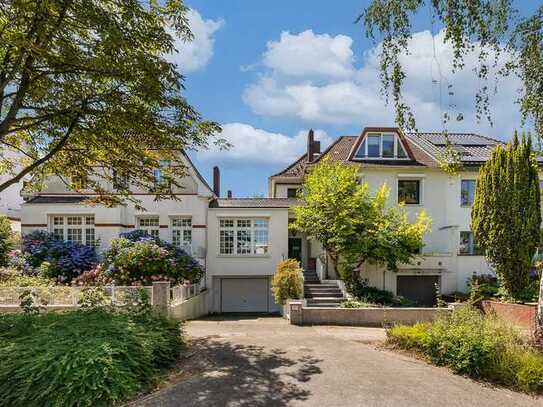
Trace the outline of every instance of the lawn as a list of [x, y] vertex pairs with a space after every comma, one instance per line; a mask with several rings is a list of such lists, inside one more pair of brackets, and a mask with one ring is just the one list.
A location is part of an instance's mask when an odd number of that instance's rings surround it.
[[13, 407], [26, 407], [52, 405], [57, 406], [103, 406], [115, 404], [129, 399], [155, 382], [162, 372], [177, 360], [181, 351], [182, 335], [180, 324], [176, 321], [155, 317], [148, 313], [129, 311], [115, 311], [103, 308], [62, 313], [26, 314], [0, 314], [0, 406]]

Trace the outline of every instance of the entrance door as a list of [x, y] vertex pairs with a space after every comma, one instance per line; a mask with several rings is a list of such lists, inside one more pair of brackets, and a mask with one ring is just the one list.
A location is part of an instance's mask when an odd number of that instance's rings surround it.
[[409, 300], [416, 302], [418, 305], [431, 306], [435, 305], [436, 301], [436, 293], [435, 284], [439, 284], [439, 276], [397, 276], [397, 294]]
[[288, 241], [288, 257], [292, 259], [296, 259], [301, 262], [302, 258], [302, 239], [300, 238], [289, 238]]

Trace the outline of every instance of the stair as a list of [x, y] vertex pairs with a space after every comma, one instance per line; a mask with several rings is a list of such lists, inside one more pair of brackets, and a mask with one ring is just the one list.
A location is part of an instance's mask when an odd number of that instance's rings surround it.
[[304, 270], [304, 296], [307, 302], [308, 307], [332, 308], [339, 307], [341, 303], [344, 299], [343, 294], [337, 285], [328, 283], [325, 284], [321, 283], [315, 271], [310, 271]]

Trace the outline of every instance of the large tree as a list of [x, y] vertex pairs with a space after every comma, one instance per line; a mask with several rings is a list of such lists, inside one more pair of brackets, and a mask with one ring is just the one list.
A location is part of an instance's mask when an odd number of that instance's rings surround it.
[[[496, 79], [506, 79], [512, 75], [519, 75], [523, 85], [519, 100], [521, 112], [524, 118], [533, 119], [538, 137], [543, 137], [543, 21], [543, 6], [539, 6], [533, 15], [521, 17], [513, 0], [373, 0], [358, 18], [365, 26], [366, 35], [375, 41], [382, 41], [380, 52], [380, 72], [385, 95], [392, 98], [397, 113], [396, 120], [400, 127], [415, 127], [415, 118], [412, 112], [412, 107], [407, 104], [402, 95], [402, 91], [407, 74], [402, 63], [402, 56], [408, 51], [409, 41], [412, 37], [415, 15], [429, 15], [428, 29], [432, 26], [443, 27], [446, 41], [451, 42], [453, 49], [453, 67], [460, 70], [464, 65], [464, 58], [478, 48], [478, 66], [474, 74], [481, 78], [481, 87], [477, 92], [475, 100], [477, 116], [491, 118], [490, 106], [491, 94], [494, 88], [484, 82], [496, 73]], [[511, 56], [504, 66], [499, 66], [498, 62], [503, 55]], [[447, 117], [441, 119], [446, 121]]]
[[480, 170], [471, 216], [471, 224], [475, 238], [490, 264], [494, 267], [502, 287], [511, 298], [518, 298], [529, 282], [529, 273], [540, 239], [541, 210], [538, 165], [532, 147], [530, 137], [524, 137], [519, 141], [516, 132], [513, 141], [506, 146], [498, 145], [491, 157]]
[[[159, 159], [174, 159], [180, 150], [206, 146], [209, 136], [220, 130], [215, 123], [204, 121], [200, 115], [183, 97], [183, 75], [164, 57], [174, 51], [174, 35], [191, 40], [185, 5], [179, 0], [150, 1], [130, 0], [0, 0], [0, 172], [5, 180], [0, 185], [0, 191], [28, 177], [35, 187], [47, 176], [56, 175], [72, 188], [79, 189], [81, 182], [112, 203], [121, 202], [128, 192], [125, 183], [116, 182], [119, 175], [129, 178], [131, 184], [149, 190], [154, 182], [152, 169], [159, 166]], [[185, 165], [167, 168], [167, 175], [175, 185], [175, 179], [185, 174]], [[108, 195], [103, 182], [116, 183], [119, 195]], [[159, 197], [169, 194], [169, 188], [155, 191]]]
[[331, 259], [336, 270], [348, 284], [357, 277], [356, 272], [366, 261], [384, 264], [390, 270], [397, 271], [398, 264], [411, 262], [423, 244], [423, 236], [429, 227], [430, 220], [422, 210], [414, 223], [409, 223], [406, 211], [401, 206], [388, 204], [389, 191], [385, 184], [375, 194], [371, 194], [368, 183], [360, 183], [359, 174], [359, 167], [334, 162], [324, 159], [312, 169], [305, 179], [300, 197], [301, 205], [294, 207], [295, 220], [291, 227], [320, 242]]

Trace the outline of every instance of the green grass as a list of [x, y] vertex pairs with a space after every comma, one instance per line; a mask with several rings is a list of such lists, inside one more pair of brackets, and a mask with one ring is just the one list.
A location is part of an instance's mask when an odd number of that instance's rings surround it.
[[387, 341], [390, 346], [408, 350], [415, 350], [435, 364], [447, 366], [457, 373], [505, 385], [526, 392], [543, 393], [543, 354], [527, 344], [522, 336], [512, 327], [496, 318], [484, 316], [476, 309], [467, 306], [431, 323], [420, 323], [413, 326], [394, 326], [387, 331]]
[[95, 310], [32, 315], [14, 314], [0, 315], [0, 406], [12, 407], [23, 406], [103, 406], [115, 404], [130, 398], [155, 381], [161, 370], [173, 364], [179, 356], [181, 341], [180, 323], [160, 318], [135, 316], [129, 313], [120, 313], [99, 309]]

